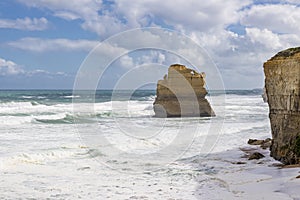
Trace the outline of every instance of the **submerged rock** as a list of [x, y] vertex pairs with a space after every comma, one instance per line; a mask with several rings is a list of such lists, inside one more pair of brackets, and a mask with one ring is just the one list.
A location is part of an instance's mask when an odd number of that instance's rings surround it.
[[296, 48], [293, 48], [280, 52], [266, 62], [264, 63], [265, 83], [266, 91], [268, 99], [270, 114], [269, 114], [271, 125], [273, 139], [271, 147], [271, 156], [285, 164], [293, 164], [300, 163], [300, 47]]
[[251, 145], [260, 145], [261, 148], [264, 149], [270, 148], [272, 141], [272, 139], [268, 138], [264, 140], [250, 139], [248, 140], [248, 144]]
[[170, 117], [191, 116], [195, 116], [208, 117], [215, 116], [215, 114], [206, 98], [205, 97], [207, 93], [205, 86], [205, 73], [199, 73], [194, 70], [187, 68], [183, 65], [178, 64], [174, 64], [169, 67], [167, 76], [166, 74], [163, 80], [159, 80], [157, 84], [157, 90], [156, 92], [157, 96], [154, 103], [154, 111], [156, 117]]
[[249, 146], [250, 145], [262, 145], [264, 142], [264, 140], [250, 139], [248, 141]]
[[252, 160], [256, 159], [257, 160], [262, 158], [265, 157], [264, 155], [258, 152], [256, 152], [252, 153], [249, 157], [248, 160]]

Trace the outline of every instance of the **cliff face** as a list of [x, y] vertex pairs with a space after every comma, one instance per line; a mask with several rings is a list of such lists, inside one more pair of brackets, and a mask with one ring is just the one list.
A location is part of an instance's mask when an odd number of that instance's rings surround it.
[[271, 148], [271, 156], [278, 160], [279, 160], [286, 164], [293, 164], [300, 163], [300, 47], [286, 50], [278, 53], [264, 64], [265, 80], [265, 85], [268, 98], [268, 102], [270, 110], [270, 114], [269, 114], [271, 125], [273, 140]]
[[175, 64], [169, 67], [168, 72], [165, 76], [163, 80], [159, 80], [157, 84], [157, 96], [154, 103], [154, 111], [156, 117], [168, 117], [191, 116], [215, 116], [215, 114], [211, 107], [209, 103], [205, 97], [207, 93], [206, 89], [204, 88], [205, 82], [205, 73], [198, 73], [195, 71], [187, 68], [183, 65]]

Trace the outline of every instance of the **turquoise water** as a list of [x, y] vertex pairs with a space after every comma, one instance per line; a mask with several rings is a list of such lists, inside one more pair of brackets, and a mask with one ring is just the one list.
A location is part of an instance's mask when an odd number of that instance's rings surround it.
[[[78, 98], [83, 100], [88, 100], [91, 98], [95, 98], [96, 102], [104, 102], [111, 101], [112, 94], [114, 93], [114, 97], [117, 100], [128, 100], [123, 98], [125, 94], [131, 94], [131, 91], [123, 91], [103, 90], [99, 90], [95, 92], [87, 91], [82, 91], [82, 96], [73, 96], [73, 90], [0, 90], [0, 102], [28, 102], [49, 103], [72, 103], [72, 98]], [[133, 92], [131, 100], [143, 100], [150, 96], [155, 95], [155, 90], [141, 90], [139, 91]]]
[[[57, 103], [61, 102], [70, 103], [72, 102], [72, 98], [95, 98], [96, 102], [104, 102], [111, 101], [112, 94], [114, 93], [114, 98], [118, 98], [115, 100], [128, 100], [123, 98], [123, 97], [128, 95], [132, 93], [131, 100], [147, 100], [146, 98], [152, 96], [156, 94], [156, 90], [139, 90], [135, 91], [125, 90], [120, 91], [106, 90], [98, 90], [95, 92], [88, 91], [86, 92], [82, 91], [82, 94], [86, 93], [88, 95], [80, 97], [78, 96], [73, 96], [73, 90], [0, 90], [0, 102], [19, 102], [26, 101], [34, 102], [34, 101], [42, 103], [42, 102]], [[213, 96], [218, 95], [226, 94], [231, 95], [262, 95], [262, 89], [257, 89], [255, 90], [238, 90], [216, 91], [209, 91], [209, 95]], [[91, 94], [95, 95], [93, 96], [89, 95]]]

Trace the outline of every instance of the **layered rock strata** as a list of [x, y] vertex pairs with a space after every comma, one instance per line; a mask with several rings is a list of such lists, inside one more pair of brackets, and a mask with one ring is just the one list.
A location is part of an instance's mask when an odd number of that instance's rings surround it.
[[157, 88], [156, 92], [157, 96], [154, 103], [154, 111], [156, 117], [170, 117], [191, 116], [206, 117], [215, 116], [215, 114], [206, 98], [207, 92], [205, 88], [205, 73], [199, 73], [194, 70], [185, 67], [184, 65], [174, 64], [169, 67], [167, 76], [166, 74], [163, 80], [159, 80], [157, 84]]
[[278, 53], [264, 64], [265, 84], [270, 113], [269, 114], [273, 138], [271, 148], [271, 156], [285, 164], [293, 164], [300, 163], [300, 47], [296, 48], [292, 48]]

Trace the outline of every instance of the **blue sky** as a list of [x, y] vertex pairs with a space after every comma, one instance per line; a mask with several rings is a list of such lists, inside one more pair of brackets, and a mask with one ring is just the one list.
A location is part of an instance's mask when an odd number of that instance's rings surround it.
[[[184, 34], [191, 38], [205, 49], [216, 64], [222, 76], [226, 89], [250, 89], [263, 87], [263, 63], [277, 52], [290, 47], [300, 46], [300, 3], [296, 0], [259, 1], [243, 0], [219, 0], [203, 1], [189, 0], [185, 1], [175, 0], [160, 1], [156, 0], [133, 0], [129, 1], [121, 0], [117, 1], [109, 0], [82, 0], [78, 1], [60, 0], [1, 0], [0, 5], [0, 89], [71, 89], [78, 69], [90, 51], [98, 44], [113, 35], [130, 29], [148, 27], [155, 27], [168, 28]], [[161, 52], [148, 50], [148, 52], [125, 55], [114, 63], [105, 75], [101, 88], [109, 88], [113, 87], [120, 71], [125, 72], [132, 67], [146, 63], [157, 63], [168, 66], [173, 63], [172, 57]]]

